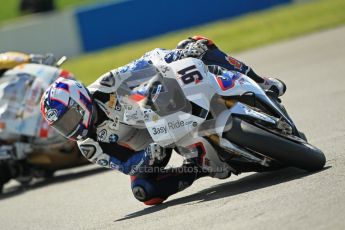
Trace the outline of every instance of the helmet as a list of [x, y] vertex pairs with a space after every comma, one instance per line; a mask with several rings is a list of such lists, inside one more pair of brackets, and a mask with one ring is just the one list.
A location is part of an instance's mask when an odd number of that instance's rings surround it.
[[48, 124], [54, 128], [65, 137], [74, 140], [79, 140], [85, 138], [92, 127], [93, 121], [94, 123], [96, 113], [90, 93], [86, 87], [81, 83], [75, 80], [60, 77], [52, 84], [49, 87], [42, 96], [41, 101], [41, 111]]

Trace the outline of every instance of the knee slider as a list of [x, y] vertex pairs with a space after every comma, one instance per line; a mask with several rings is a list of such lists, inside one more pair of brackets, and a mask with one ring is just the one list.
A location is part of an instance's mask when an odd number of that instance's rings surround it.
[[135, 198], [140, 201], [143, 202], [150, 199], [155, 196], [156, 196], [157, 192], [155, 186], [151, 183], [149, 179], [141, 178], [136, 178], [136, 179], [132, 181], [132, 191]]
[[140, 201], [142, 202], [146, 202], [144, 201], [148, 200], [148, 196], [147, 193], [143, 187], [139, 186], [135, 186], [133, 187], [132, 188], [132, 192], [135, 198]]
[[142, 202], [147, 205], [156, 205], [162, 203], [166, 198], [159, 197], [155, 197], [151, 198], [150, 197], [146, 192], [144, 188], [140, 186], [134, 186], [132, 189], [133, 194], [135, 198], [141, 202]]

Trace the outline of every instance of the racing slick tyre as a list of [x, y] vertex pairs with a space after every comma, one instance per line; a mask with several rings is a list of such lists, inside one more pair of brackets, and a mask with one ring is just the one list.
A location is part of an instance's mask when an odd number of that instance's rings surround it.
[[322, 151], [307, 143], [299, 143], [282, 137], [258, 127], [236, 117], [233, 117], [231, 123], [229, 123], [229, 130], [223, 134], [223, 137], [236, 144], [245, 147], [274, 159], [285, 165], [300, 168], [309, 171], [313, 171], [320, 170], [324, 167], [326, 159]]
[[5, 184], [11, 179], [11, 175], [9, 169], [6, 164], [2, 164], [0, 161], [0, 193], [1, 195], [2, 191], [4, 184]]
[[44, 174], [42, 175], [45, 179], [49, 179], [53, 178], [56, 171], [54, 170], [46, 170], [42, 173]]

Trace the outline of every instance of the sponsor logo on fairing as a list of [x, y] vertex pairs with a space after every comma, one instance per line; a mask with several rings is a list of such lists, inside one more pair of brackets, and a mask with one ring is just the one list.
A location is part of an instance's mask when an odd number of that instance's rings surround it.
[[139, 119], [139, 116], [138, 111], [134, 111], [136, 112], [126, 113], [125, 112], [125, 117], [127, 121], [135, 121]]
[[245, 79], [243, 77], [238, 80], [238, 81], [240, 85], [243, 85], [245, 83]]
[[234, 87], [235, 85], [236, 80], [240, 78], [240, 75], [238, 74], [234, 74], [231, 72], [224, 72], [223, 75], [219, 75], [215, 76], [215, 77], [220, 88], [224, 91], [225, 91]]
[[185, 121], [181, 120], [177, 120], [175, 121], [168, 122], [167, 126], [155, 127], [152, 128], [153, 134], [154, 135], [162, 134], [166, 134], [168, 130], [173, 130], [188, 126], [192, 125], [190, 126], [196, 127], [198, 123], [191, 120]]
[[201, 73], [200, 73], [195, 65], [194, 65], [187, 67], [177, 72], [182, 76], [179, 76], [179, 77], [185, 85], [189, 84], [194, 82], [196, 84], [200, 83], [203, 79], [203, 77]]
[[164, 126], [160, 127], [154, 127], [152, 128], [153, 134], [154, 135], [162, 134], [166, 134], [167, 132], [167, 128]]
[[176, 120], [178, 121], [168, 122], [168, 128], [173, 130], [179, 128], [187, 126], [192, 124], [194, 126], [193, 122], [194, 123], [192, 120], [186, 121]]

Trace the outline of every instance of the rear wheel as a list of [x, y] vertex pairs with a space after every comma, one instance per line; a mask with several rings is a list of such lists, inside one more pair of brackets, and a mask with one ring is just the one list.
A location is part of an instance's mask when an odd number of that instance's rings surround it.
[[4, 184], [6, 184], [11, 178], [11, 174], [9, 170], [8, 165], [5, 163], [1, 163], [0, 161], [0, 193], [2, 193], [2, 191]]
[[270, 158], [272, 158], [287, 166], [291, 166], [311, 171], [319, 170], [324, 167], [326, 159], [322, 151], [307, 143], [299, 143], [282, 137], [268, 131], [260, 128], [234, 116], [230, 125], [230, 129], [222, 135], [230, 141], [238, 145], [243, 146], [260, 153]]

